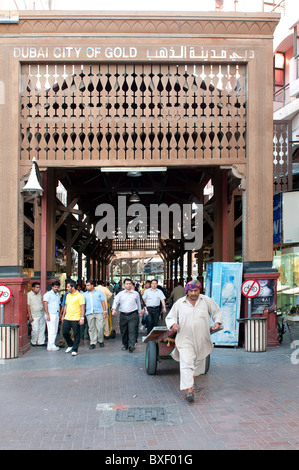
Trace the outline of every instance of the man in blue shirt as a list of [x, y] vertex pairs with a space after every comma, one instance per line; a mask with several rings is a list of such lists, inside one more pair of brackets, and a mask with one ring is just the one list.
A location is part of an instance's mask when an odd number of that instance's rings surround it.
[[90, 341], [90, 345], [89, 349], [95, 349], [98, 340], [100, 347], [104, 347], [104, 318], [107, 317], [107, 306], [105, 296], [101, 290], [95, 289], [95, 282], [92, 280], [88, 280], [86, 283], [86, 292], [82, 293], [85, 299], [85, 315], [87, 319], [89, 330]]

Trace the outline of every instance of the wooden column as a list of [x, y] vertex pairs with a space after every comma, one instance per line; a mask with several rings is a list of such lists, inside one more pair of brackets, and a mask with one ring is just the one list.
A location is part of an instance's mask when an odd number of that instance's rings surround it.
[[82, 252], [78, 252], [78, 279], [82, 279]]
[[214, 179], [215, 210], [214, 221], [214, 260], [224, 262], [228, 260], [228, 209], [227, 186], [227, 170], [217, 169]]
[[192, 261], [193, 257], [192, 254], [193, 254], [191, 250], [190, 249], [187, 253], [187, 275], [190, 277], [192, 277], [192, 273], [193, 269], [192, 270], [193, 265]]
[[106, 268], [106, 264], [104, 260], [102, 261], [101, 270], [101, 280], [103, 280], [104, 282], [105, 278]]
[[20, 186], [19, 178], [27, 173], [33, 167], [29, 161], [27, 167], [20, 173], [19, 163], [20, 157], [20, 139], [19, 135], [20, 131], [20, 89], [21, 71], [19, 62], [14, 60], [13, 55], [2, 43], [0, 46], [0, 77], [2, 88], [2, 94], [0, 104], [0, 130], [1, 134], [0, 145], [0, 221], [0, 278], [18, 278], [23, 276], [23, 239], [24, 235], [23, 220], [23, 200], [20, 190], [24, 185]]
[[47, 208], [48, 206], [47, 201], [48, 187], [47, 183], [48, 181], [46, 172], [44, 172], [42, 176], [42, 180], [43, 194], [41, 201], [41, 270], [40, 268], [41, 274], [41, 290], [42, 296], [46, 292], [47, 274]]
[[41, 202], [39, 198], [35, 198], [37, 199], [34, 199], [33, 209], [34, 213], [34, 255], [34, 275], [36, 278], [40, 278], [41, 264]]
[[54, 170], [51, 168], [47, 170], [47, 278], [52, 279], [54, 276], [56, 269], [55, 263], [56, 245], [56, 232], [55, 228], [56, 216], [56, 179], [54, 174]]
[[178, 260], [177, 255], [174, 260], [175, 262], [174, 278], [176, 284], [177, 286], [178, 274]]
[[256, 60], [248, 64], [248, 112], [247, 116], [248, 134], [246, 181], [246, 186], [243, 195], [243, 261], [248, 265], [258, 265], [263, 269], [271, 269], [273, 252], [273, 131], [273, 97], [272, 93], [273, 73], [273, 65], [272, 42], [267, 40], [264, 45], [263, 50], [256, 56]]
[[96, 279], [97, 273], [97, 262], [94, 258], [92, 261], [92, 279]]
[[203, 271], [203, 249], [202, 247], [199, 251], [198, 249], [197, 255], [198, 271], [198, 275], [202, 275]]
[[179, 259], [180, 267], [180, 278], [183, 278], [184, 276], [184, 253], [182, 250], [182, 252]]
[[71, 242], [72, 228], [70, 219], [69, 221], [68, 219], [66, 225], [67, 226], [66, 237], [66, 277], [69, 278], [71, 277], [72, 273], [72, 261]]
[[86, 257], [86, 274], [87, 280], [90, 279], [91, 272], [90, 265], [90, 259], [87, 255]]

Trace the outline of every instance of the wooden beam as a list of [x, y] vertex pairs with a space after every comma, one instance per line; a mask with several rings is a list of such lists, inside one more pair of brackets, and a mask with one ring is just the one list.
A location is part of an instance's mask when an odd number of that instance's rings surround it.
[[204, 209], [203, 216], [206, 221], [213, 230], [214, 228], [214, 222], [210, 216], [209, 216], [208, 212]]
[[33, 231], [34, 229], [34, 223], [32, 222], [24, 215], [24, 224], [25, 222], [27, 226], [28, 225]]
[[234, 227], [237, 227], [242, 221], [242, 215], [237, 219], [236, 219], [234, 223]]
[[72, 213], [72, 210], [77, 203], [78, 201], [78, 197], [77, 197], [73, 199], [71, 203], [67, 206], [68, 212], [66, 212], [63, 214], [55, 225], [55, 230], [56, 232], [63, 223], [68, 216], [71, 211]]
[[66, 212], [79, 215], [83, 215], [83, 211], [78, 209], [71, 209], [68, 207], [61, 205], [56, 205], [55, 209], [64, 212]]

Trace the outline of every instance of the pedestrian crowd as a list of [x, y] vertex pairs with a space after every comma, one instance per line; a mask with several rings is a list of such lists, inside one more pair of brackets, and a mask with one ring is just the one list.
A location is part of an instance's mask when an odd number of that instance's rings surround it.
[[[28, 318], [31, 324], [31, 345], [36, 346], [45, 344], [45, 326], [47, 326], [47, 351], [56, 351], [60, 349], [56, 342], [60, 323], [60, 346], [66, 346], [65, 352], [77, 356], [80, 341], [84, 336], [86, 330], [90, 343], [89, 349], [95, 349], [98, 342], [100, 348], [104, 346], [104, 337], [108, 338], [111, 333], [112, 324], [110, 313], [114, 316], [119, 312], [119, 327], [122, 340], [122, 350], [133, 353], [137, 344], [139, 330], [149, 335], [154, 327], [158, 326], [159, 320], [166, 312], [166, 304], [167, 292], [159, 285], [157, 280], [146, 281], [142, 287], [127, 278], [117, 284], [98, 282], [88, 280], [84, 288], [71, 279], [66, 281], [66, 292], [61, 299], [59, 292], [60, 285], [58, 281], [53, 282], [50, 290], [41, 296], [39, 282], [34, 282], [28, 296]], [[210, 335], [221, 329], [222, 313], [218, 305], [210, 298], [201, 293], [202, 286], [200, 280], [187, 279], [185, 286], [181, 280], [168, 297], [170, 310], [165, 318], [166, 325], [175, 342], [175, 346], [171, 354], [174, 360], [180, 362], [180, 389], [188, 392], [184, 395], [188, 402], [194, 402], [194, 392], [198, 390], [196, 383], [197, 377], [205, 372], [206, 360], [213, 347]]]
[[115, 336], [115, 330], [112, 330], [112, 322], [110, 314], [115, 315], [119, 312], [119, 327], [122, 340], [122, 350], [133, 352], [138, 341], [138, 331], [149, 333], [153, 327], [158, 325], [161, 312], [166, 313], [166, 306], [165, 301], [167, 292], [159, 285], [157, 280], [147, 281], [142, 286], [129, 279], [117, 282], [108, 282], [88, 280], [85, 285], [76, 282], [70, 278], [66, 282], [66, 290], [64, 295], [60, 296], [60, 281], [54, 281], [47, 292], [42, 297], [39, 282], [33, 282], [30, 291], [27, 296], [28, 319], [31, 326], [31, 346], [47, 346], [47, 351], [58, 351], [62, 346], [66, 347], [66, 352], [76, 357], [81, 339], [89, 339], [90, 343], [89, 349], [95, 349], [98, 342], [100, 347], [104, 347], [104, 339]]

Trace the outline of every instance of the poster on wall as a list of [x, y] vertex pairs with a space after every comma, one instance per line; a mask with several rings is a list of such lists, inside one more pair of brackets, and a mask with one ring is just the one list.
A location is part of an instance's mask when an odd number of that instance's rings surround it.
[[278, 244], [282, 242], [282, 193], [278, 193], [273, 196], [273, 245]]
[[[222, 311], [222, 323], [223, 329], [213, 335], [213, 343], [218, 346], [238, 346], [239, 326], [237, 320], [240, 316], [241, 291], [242, 279], [242, 263], [215, 262], [207, 265], [206, 288], [205, 293], [215, 301], [220, 307]], [[214, 324], [212, 320], [210, 324]]]
[[264, 280], [258, 280], [260, 287], [260, 291], [258, 295], [251, 300], [251, 314], [254, 315], [259, 314], [259, 315], [263, 314], [263, 310], [266, 308], [271, 308], [275, 303], [275, 279], [266, 279]]

